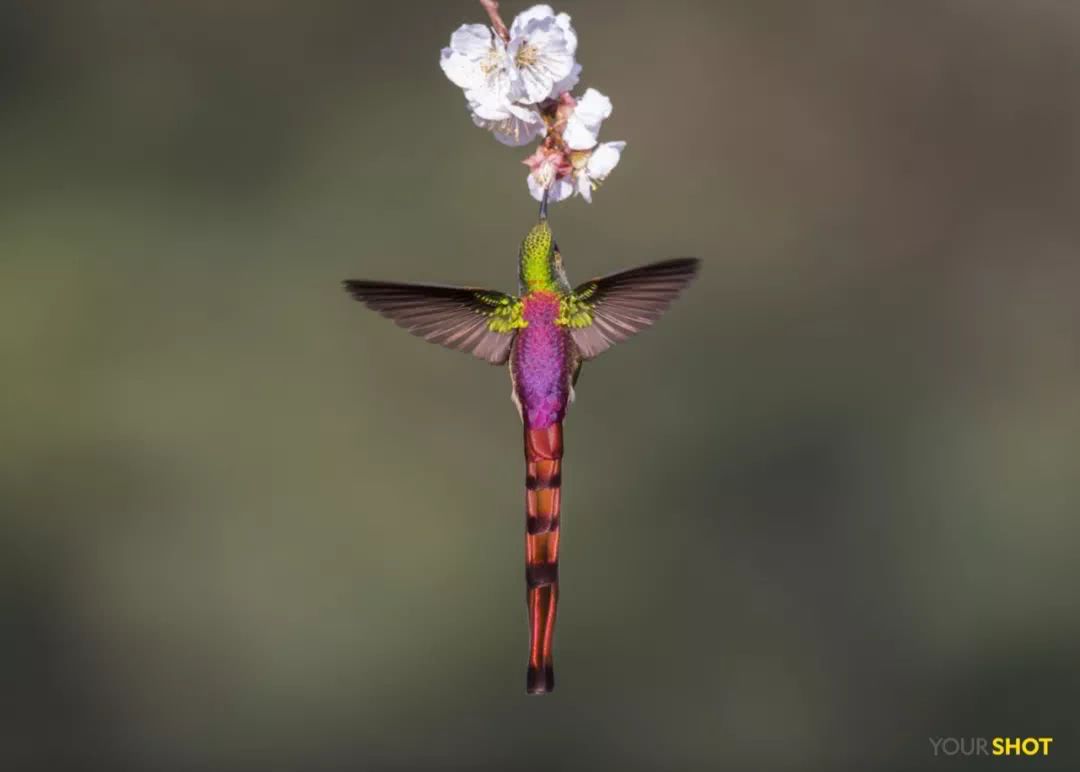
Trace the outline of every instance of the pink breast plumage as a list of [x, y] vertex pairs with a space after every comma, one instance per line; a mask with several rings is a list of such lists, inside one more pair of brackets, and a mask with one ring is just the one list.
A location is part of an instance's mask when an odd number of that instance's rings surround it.
[[559, 298], [555, 293], [533, 292], [523, 297], [523, 316], [529, 325], [518, 331], [511, 360], [516, 394], [520, 403], [523, 418], [528, 428], [544, 428], [563, 419], [569, 394], [569, 375], [568, 336], [566, 328], [555, 324], [559, 313]]

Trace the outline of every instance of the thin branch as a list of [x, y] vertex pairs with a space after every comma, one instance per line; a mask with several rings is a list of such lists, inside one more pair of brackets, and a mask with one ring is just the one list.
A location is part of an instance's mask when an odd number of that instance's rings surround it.
[[480, 0], [480, 4], [484, 7], [490, 18], [492, 26], [497, 34], [507, 43], [510, 39], [509, 31], [499, 13], [497, 0]]

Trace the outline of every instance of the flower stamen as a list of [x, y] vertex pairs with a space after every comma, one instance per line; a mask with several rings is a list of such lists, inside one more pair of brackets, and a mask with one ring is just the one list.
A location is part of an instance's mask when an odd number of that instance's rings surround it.
[[539, 49], [534, 44], [526, 43], [520, 47], [515, 58], [515, 63], [520, 67], [527, 67], [536, 64], [539, 58]]

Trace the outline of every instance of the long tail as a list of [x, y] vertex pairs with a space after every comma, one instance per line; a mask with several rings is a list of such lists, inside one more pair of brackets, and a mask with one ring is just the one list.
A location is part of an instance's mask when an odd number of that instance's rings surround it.
[[527, 692], [531, 694], [547, 693], [554, 689], [553, 655], [552, 651], [558, 592], [558, 560], [561, 481], [561, 459], [563, 455], [562, 424], [556, 423], [542, 429], [524, 429], [526, 467], [526, 577], [530, 635], [530, 647], [527, 677]]

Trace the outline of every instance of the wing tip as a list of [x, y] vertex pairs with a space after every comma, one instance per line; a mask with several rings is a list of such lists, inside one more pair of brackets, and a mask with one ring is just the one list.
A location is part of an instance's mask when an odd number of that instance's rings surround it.
[[362, 280], [354, 280], [346, 279], [341, 282], [342, 288], [352, 297], [357, 300], [362, 300], [363, 285], [366, 283]]
[[366, 302], [377, 297], [397, 296], [408, 290], [409, 286], [390, 282], [371, 280], [346, 279], [341, 282], [343, 289], [358, 301]]
[[669, 267], [673, 268], [677, 267], [686, 269], [689, 274], [694, 275], [698, 274], [702, 267], [703, 262], [701, 258], [688, 256], [686, 257], [678, 257], [663, 261], [657, 265]]

